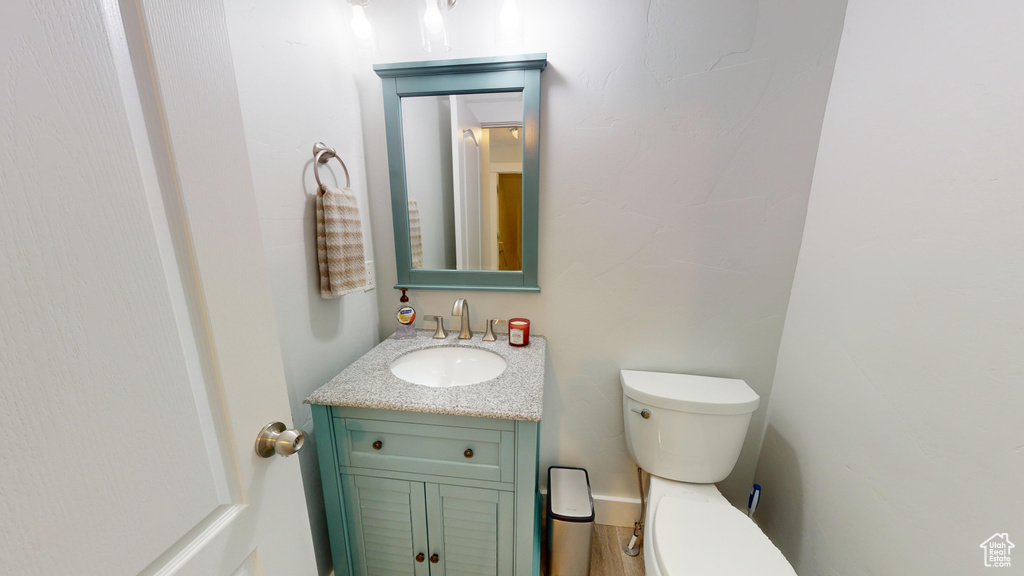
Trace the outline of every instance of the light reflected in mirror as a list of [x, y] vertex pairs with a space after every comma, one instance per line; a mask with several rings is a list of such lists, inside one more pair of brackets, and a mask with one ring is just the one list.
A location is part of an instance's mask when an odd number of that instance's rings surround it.
[[409, 215], [412, 269], [455, 270], [522, 270], [522, 181], [523, 151], [522, 138], [523, 100], [521, 92], [505, 92], [413, 97], [402, 97], [401, 102], [402, 129]]

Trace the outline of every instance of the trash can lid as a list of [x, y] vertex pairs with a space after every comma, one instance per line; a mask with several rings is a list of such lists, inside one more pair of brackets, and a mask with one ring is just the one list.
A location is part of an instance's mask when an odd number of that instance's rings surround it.
[[573, 522], [589, 522], [594, 520], [594, 509], [587, 471], [582, 468], [551, 466], [548, 470], [548, 517], [554, 519]]

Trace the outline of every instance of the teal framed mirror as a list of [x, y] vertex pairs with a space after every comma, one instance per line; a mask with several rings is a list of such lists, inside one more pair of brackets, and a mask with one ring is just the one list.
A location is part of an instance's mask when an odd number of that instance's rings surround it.
[[382, 78], [398, 287], [421, 289], [515, 291], [538, 292], [538, 247], [540, 99], [540, 74], [547, 65], [546, 54], [523, 55], [374, 65], [374, 71]]

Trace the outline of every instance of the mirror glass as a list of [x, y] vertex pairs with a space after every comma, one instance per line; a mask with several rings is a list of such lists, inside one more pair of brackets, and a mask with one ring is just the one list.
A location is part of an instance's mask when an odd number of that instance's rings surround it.
[[444, 270], [521, 271], [522, 267], [523, 204], [522, 199], [523, 147], [521, 139], [524, 113], [522, 92], [497, 92], [401, 97], [402, 130], [409, 218], [409, 238], [413, 269]]

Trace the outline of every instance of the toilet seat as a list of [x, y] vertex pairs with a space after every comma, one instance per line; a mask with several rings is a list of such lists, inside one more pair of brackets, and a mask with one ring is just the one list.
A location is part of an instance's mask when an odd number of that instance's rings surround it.
[[795, 572], [783, 555], [751, 519], [723, 500], [710, 499], [700, 493], [664, 494], [658, 503], [650, 533], [658, 567], [662, 576], [795, 576]]

